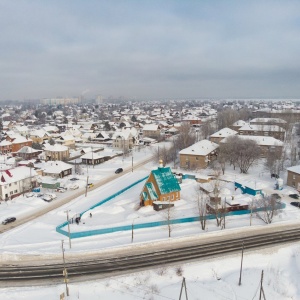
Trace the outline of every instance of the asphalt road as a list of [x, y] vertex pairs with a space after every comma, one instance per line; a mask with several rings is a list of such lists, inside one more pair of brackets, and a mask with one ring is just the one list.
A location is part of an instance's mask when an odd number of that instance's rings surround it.
[[[17, 227], [37, 218], [68, 203], [79, 196], [86, 194], [86, 188], [82, 188], [73, 191], [72, 194], [60, 199], [55, 200], [49, 203], [46, 208], [44, 208], [37, 212], [35, 212], [27, 216], [22, 218], [18, 218], [15, 222], [4, 225], [0, 224], [0, 234], [7, 231]], [[115, 179], [133, 171], [131, 166], [125, 169], [122, 173], [117, 174], [113, 174], [97, 182], [95, 182], [93, 187], [87, 189], [87, 193], [105, 184], [110, 182]], [[133, 170], [134, 170], [153, 160], [153, 157], [151, 157], [146, 159], [135, 164]]]

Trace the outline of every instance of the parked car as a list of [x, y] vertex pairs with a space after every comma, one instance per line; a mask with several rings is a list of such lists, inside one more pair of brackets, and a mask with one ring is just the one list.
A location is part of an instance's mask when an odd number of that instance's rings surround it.
[[294, 199], [299, 199], [299, 195], [297, 194], [289, 194], [289, 198], [290, 197]]
[[15, 217], [11, 217], [6, 219], [1, 223], [4, 225], [5, 225], [12, 222], [16, 221], [16, 218]]
[[87, 186], [89, 188], [93, 187], [95, 185], [92, 183], [88, 183]]
[[27, 198], [35, 196], [34, 195], [34, 193], [30, 192], [31, 193], [27, 193], [26, 196]]
[[42, 198], [43, 200], [47, 202], [50, 202], [54, 199], [48, 195], [44, 195]]
[[271, 174], [271, 178], [277, 178], [278, 180], [279, 176], [280, 175], [275, 174]]
[[55, 190], [58, 192], [63, 193], [67, 191], [67, 189], [63, 187], [60, 187]]
[[300, 202], [291, 202], [290, 204], [296, 207], [300, 208]]
[[115, 172], [115, 174], [118, 174], [124, 171], [123, 170], [122, 168], [118, 168]]
[[45, 195], [43, 193], [39, 193], [35, 196], [38, 197], [43, 197]]
[[45, 196], [50, 196], [48, 197], [52, 198], [52, 200], [57, 198], [57, 195], [54, 193], [46, 193]]
[[74, 190], [79, 188], [79, 185], [75, 184], [74, 184], [70, 186], [69, 185], [69, 189]]
[[71, 178], [70, 181], [74, 181], [79, 180], [78, 178]]
[[278, 193], [275, 193], [271, 194], [271, 196], [274, 200], [275, 199], [276, 202], [280, 203], [281, 201], [281, 197]]

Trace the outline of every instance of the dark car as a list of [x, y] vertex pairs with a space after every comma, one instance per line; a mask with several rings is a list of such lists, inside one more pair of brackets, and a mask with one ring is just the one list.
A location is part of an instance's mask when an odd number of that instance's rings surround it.
[[300, 202], [291, 202], [290, 204], [296, 207], [300, 208]]
[[279, 194], [275, 193], [273, 194], [271, 194], [271, 198], [275, 199], [276, 202], [281, 202], [281, 196]]
[[6, 219], [1, 223], [4, 225], [5, 225], [12, 222], [16, 221], [16, 218], [15, 217], [11, 217]]
[[289, 198], [290, 197], [294, 199], [299, 199], [299, 195], [297, 194], [289, 194]]
[[122, 168], [118, 168], [115, 172], [117, 174], [121, 173], [122, 171], [123, 173], [123, 169]]
[[71, 178], [70, 181], [74, 181], [79, 180], [78, 178]]

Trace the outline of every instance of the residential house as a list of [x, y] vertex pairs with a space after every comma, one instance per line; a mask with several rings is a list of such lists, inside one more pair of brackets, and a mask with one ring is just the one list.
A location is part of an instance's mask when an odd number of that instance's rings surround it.
[[39, 157], [37, 156], [42, 153], [42, 150], [38, 150], [31, 148], [33, 147], [27, 146], [25, 146], [16, 152], [12, 154], [15, 156], [18, 156], [23, 158], [24, 160], [28, 160]]
[[29, 136], [30, 130], [27, 126], [15, 126], [14, 129], [14, 131], [24, 137]]
[[222, 140], [227, 137], [235, 135], [239, 134], [238, 133], [238, 132], [229, 128], [223, 128], [217, 132], [211, 135], [210, 134], [209, 140], [215, 143], [219, 144], [221, 140]]
[[283, 128], [286, 128], [287, 122], [285, 120], [278, 118], [255, 118], [251, 120], [250, 121], [249, 123], [253, 125], [276, 125]]
[[115, 132], [113, 136], [112, 135], [113, 148], [123, 151], [125, 153], [126, 153], [131, 149], [132, 149], [135, 142], [135, 141], [129, 129], [126, 130]]
[[143, 137], [148, 137], [156, 139], [159, 139], [160, 135], [160, 131], [161, 129], [159, 125], [155, 124], [145, 124], [143, 128], [142, 129], [143, 133]]
[[47, 162], [46, 162], [44, 167], [43, 170], [43, 176], [49, 176], [55, 178], [62, 178], [64, 177], [72, 174], [72, 165], [66, 163], [61, 161], [49, 161]]
[[263, 136], [271, 136], [279, 140], [284, 141], [285, 135], [285, 130], [277, 125], [255, 125], [247, 124], [238, 129], [239, 135], [244, 135]]
[[104, 131], [100, 131], [102, 132], [96, 133], [96, 137], [92, 140], [98, 141], [105, 142], [110, 140], [109, 134]]
[[46, 160], [50, 160], [54, 161], [59, 160], [66, 160], [70, 157], [69, 148], [65, 146], [56, 144], [55, 145], [45, 144], [45, 149], [44, 147], [45, 152], [45, 156]]
[[[241, 139], [249, 139], [254, 141], [257, 142], [257, 143], [260, 148], [262, 157], [266, 157], [269, 152], [281, 152], [283, 148], [284, 143], [281, 141], [269, 136], [256, 136], [248, 135], [250, 136], [244, 135], [240, 135], [242, 136], [237, 136]], [[225, 138], [219, 143], [227, 143], [227, 138]]]
[[231, 129], [237, 131], [243, 126], [247, 124], [248, 123], [242, 120], [239, 120], [233, 123], [233, 124], [228, 127]]
[[31, 140], [35, 143], [37, 143], [41, 144], [47, 141], [51, 138], [51, 135], [49, 133], [42, 129], [38, 129], [40, 130], [34, 130], [30, 132], [29, 136]]
[[11, 142], [6, 140], [2, 140], [0, 143], [0, 153], [3, 154], [11, 153], [12, 151], [12, 144]]
[[287, 185], [294, 188], [298, 191], [300, 191], [300, 165], [295, 165], [297, 166], [294, 166], [287, 168]]
[[180, 166], [181, 168], [192, 169], [202, 169], [207, 167], [211, 161], [215, 160], [217, 156], [217, 150], [219, 146], [219, 145], [213, 142], [206, 140], [202, 140], [198, 142], [189, 147], [184, 149], [179, 152], [180, 162]]
[[163, 163], [164, 162], [160, 161], [160, 165], [156, 170], [152, 170], [144, 186], [140, 195], [140, 206], [153, 205], [154, 202], [161, 203], [167, 203], [175, 201], [180, 199], [180, 191], [181, 189], [177, 179], [169, 167], [163, 167]]
[[31, 168], [22, 166], [8, 170], [2, 171], [0, 175], [1, 176], [0, 185], [0, 200], [6, 200], [11, 199], [18, 196], [23, 193], [29, 191], [37, 185], [37, 175], [35, 171]]
[[12, 152], [16, 152], [20, 150], [22, 147], [27, 146], [31, 147], [32, 145], [32, 140], [22, 136], [18, 136], [20, 137], [16, 137], [12, 142]]
[[74, 149], [75, 147], [75, 140], [74, 136], [70, 135], [66, 135], [62, 134], [59, 138], [55, 140], [56, 143], [60, 145], [61, 145]]

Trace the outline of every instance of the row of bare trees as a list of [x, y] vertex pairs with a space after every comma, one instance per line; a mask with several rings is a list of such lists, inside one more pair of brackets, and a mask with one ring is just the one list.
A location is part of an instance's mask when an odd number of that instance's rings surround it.
[[238, 136], [231, 136], [227, 138], [226, 143], [221, 143], [219, 147], [218, 157], [217, 159], [221, 167], [223, 174], [225, 173], [226, 162], [235, 167], [239, 167], [241, 173], [247, 173], [249, 169], [261, 156], [261, 151], [259, 146], [255, 140], [249, 139], [244, 139]]
[[190, 146], [195, 143], [196, 139], [196, 136], [189, 123], [185, 122], [184, 122], [179, 129], [179, 134], [170, 138], [170, 143], [167, 145], [159, 146], [153, 150], [154, 154], [154, 161], [157, 161], [156, 162], [160, 159], [162, 159], [164, 163], [165, 164], [173, 162], [175, 167], [175, 165], [178, 154], [179, 151]]

